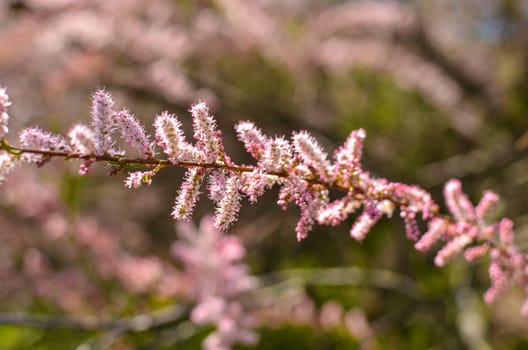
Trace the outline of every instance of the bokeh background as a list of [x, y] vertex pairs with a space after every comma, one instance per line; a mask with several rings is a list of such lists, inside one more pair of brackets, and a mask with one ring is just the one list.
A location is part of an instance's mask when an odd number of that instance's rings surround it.
[[[73, 123], [89, 121], [90, 95], [102, 86], [114, 96], [117, 108], [128, 107], [150, 130], [154, 115], [166, 110], [177, 114], [191, 136], [189, 106], [200, 99], [208, 103], [222, 130], [226, 149], [236, 162], [252, 163], [234, 134], [233, 125], [239, 120], [253, 120], [267, 135], [288, 134], [295, 130], [307, 129], [332, 153], [354, 128], [366, 128], [364, 166], [377, 176], [425, 187], [442, 206], [442, 185], [452, 177], [460, 178], [472, 201], [478, 201], [483, 190], [489, 188], [502, 196], [497, 215], [514, 219], [519, 246], [528, 249], [528, 69], [528, 0], [343, 1], [339, 0], [6, 0], [0, 1], [0, 85], [7, 87], [12, 101], [9, 141], [16, 144], [17, 131], [32, 124], [63, 134]], [[469, 264], [458, 258], [445, 268], [434, 267], [432, 254], [419, 254], [406, 237], [400, 218], [383, 219], [360, 245], [348, 236], [351, 220], [339, 227], [317, 227], [304, 242], [296, 242], [294, 228], [298, 213], [294, 207], [283, 213], [275, 204], [277, 191], [270, 191], [255, 206], [245, 202], [238, 221], [229, 232], [244, 241], [250, 272], [262, 281], [262, 291], [273, 291], [265, 307], [255, 307], [254, 316], [260, 323], [258, 349], [528, 349], [528, 323], [518, 315], [523, 293], [514, 288], [493, 305], [485, 305], [481, 296], [489, 284], [486, 260]], [[0, 311], [54, 316], [120, 318], [183, 302], [180, 263], [171, 256], [170, 246], [179, 236], [169, 213], [183, 173], [180, 169], [164, 169], [151, 186], [131, 191], [123, 187], [124, 174], [108, 177], [100, 165], [87, 177], [78, 177], [75, 162], [54, 161], [42, 168], [20, 168], [0, 189]], [[209, 329], [186, 324], [185, 333], [177, 324], [113, 337], [111, 342], [98, 342], [106, 331], [0, 326], [0, 349], [89, 349], [101, 344], [113, 349], [197, 349]], [[214, 209], [205, 195], [195, 214], [195, 223]]]

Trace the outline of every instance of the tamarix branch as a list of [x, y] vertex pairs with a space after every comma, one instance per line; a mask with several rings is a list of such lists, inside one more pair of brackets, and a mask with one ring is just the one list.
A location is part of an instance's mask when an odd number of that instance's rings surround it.
[[[207, 188], [208, 196], [216, 205], [214, 227], [225, 231], [237, 218], [243, 196], [253, 203], [268, 189], [276, 185], [280, 187], [277, 203], [283, 210], [291, 201], [300, 208], [300, 218], [296, 227], [297, 239], [304, 239], [315, 224], [336, 226], [361, 208], [349, 235], [361, 242], [382, 216], [390, 217], [397, 208], [404, 223], [408, 237], [416, 242], [415, 249], [426, 251], [438, 243], [441, 247], [435, 258], [435, 265], [442, 266], [455, 255], [462, 252], [467, 262], [489, 255], [491, 260], [489, 271], [491, 285], [484, 297], [486, 302], [492, 302], [510, 285], [518, 283], [528, 294], [528, 256], [520, 252], [514, 242], [513, 222], [505, 217], [497, 222], [489, 222], [488, 216], [500, 198], [494, 193], [486, 190], [478, 204], [474, 206], [463, 192], [459, 180], [452, 179], [445, 185], [444, 196], [450, 215], [442, 214], [428, 192], [418, 186], [402, 184], [373, 176], [362, 168], [361, 160], [363, 143], [367, 133], [362, 129], [353, 131], [342, 146], [335, 151], [331, 160], [315, 139], [306, 131], [294, 132], [291, 138], [265, 136], [252, 122], [244, 121], [235, 125], [238, 138], [256, 161], [256, 165], [239, 165], [234, 163], [224, 150], [220, 130], [204, 101], [194, 104], [191, 108], [195, 143], [187, 142], [177, 117], [164, 111], [154, 119], [155, 137], [149, 136], [138, 120], [128, 110], [114, 111], [113, 100], [108, 92], [101, 90], [94, 93], [90, 125], [78, 124], [72, 127], [65, 137], [35, 128], [26, 128], [20, 134], [20, 146], [12, 146], [7, 141], [9, 99], [5, 89], [0, 89], [0, 182], [20, 163], [34, 163], [40, 166], [53, 158], [78, 159], [82, 161], [79, 172], [84, 176], [95, 162], [107, 162], [109, 173], [128, 172], [124, 186], [135, 189], [144, 183], [151, 184], [153, 177], [164, 167], [175, 166], [187, 168], [185, 178], [176, 197], [172, 215], [175, 220], [189, 220], [203, 188]], [[138, 154], [130, 155], [117, 147], [116, 134]], [[341, 198], [330, 200], [328, 192], [332, 189], [344, 192]], [[426, 233], [420, 233], [417, 222], [418, 217], [429, 225]], [[528, 298], [522, 308], [522, 314], [528, 317]]]

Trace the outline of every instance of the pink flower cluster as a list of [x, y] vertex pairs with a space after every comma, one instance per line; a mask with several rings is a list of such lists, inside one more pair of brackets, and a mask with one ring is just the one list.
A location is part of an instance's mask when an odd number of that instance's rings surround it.
[[[429, 222], [429, 229], [415, 245], [416, 249], [423, 251], [430, 249], [437, 241], [442, 240], [446, 242], [436, 255], [434, 263], [438, 266], [442, 266], [457, 253], [464, 252], [465, 259], [469, 262], [489, 254], [491, 261], [489, 268], [489, 274], [491, 281], [491, 286], [484, 295], [484, 300], [488, 303], [495, 301], [500, 294], [509, 286], [514, 283], [519, 283], [528, 294], [528, 256], [520, 252], [514, 242], [513, 222], [507, 218], [503, 218], [499, 221], [490, 223], [488, 221], [491, 212], [499, 199], [498, 195], [489, 190], [485, 192], [475, 208], [468, 197], [464, 194], [459, 180], [452, 179], [445, 185], [444, 194], [447, 206], [453, 217], [436, 217]], [[522, 314], [528, 318], [528, 297], [521, 310]]]
[[240, 298], [245, 293], [256, 287], [256, 280], [250, 276], [246, 265], [241, 262], [245, 255], [245, 249], [237, 237], [225, 235], [214, 228], [212, 217], [205, 217], [197, 230], [191, 223], [179, 223], [177, 228], [181, 238], [172, 245], [172, 251], [175, 256], [184, 263], [183, 277], [191, 287], [190, 296], [196, 303], [191, 312], [191, 320], [196, 324], [216, 324], [216, 330], [207, 337], [203, 344], [203, 348], [209, 350], [229, 350], [234, 343], [255, 344], [258, 340], [258, 336], [250, 329], [255, 325], [255, 321], [245, 310]]
[[9, 116], [7, 113], [7, 107], [11, 104], [5, 88], [0, 87], [0, 139], [3, 139], [8, 132], [8, 124]]
[[[8, 132], [8, 126], [9, 116], [7, 112], [7, 109], [11, 104], [5, 88], [0, 87], [0, 140], [4, 139]], [[0, 184], [4, 181], [6, 176], [11, 172], [12, 172], [15, 166], [14, 158], [7, 151], [0, 150]]]
[[[438, 207], [432, 200], [430, 195], [420, 187], [390, 182], [385, 179], [375, 178], [361, 168], [362, 147], [367, 133], [362, 129], [353, 131], [344, 144], [334, 154], [332, 163], [317, 141], [306, 131], [294, 133], [290, 142], [281, 137], [269, 138], [262, 135], [261, 131], [248, 121], [239, 123], [236, 129], [239, 138], [258, 163], [249, 176], [241, 176], [243, 186], [241, 190], [253, 201], [269, 187], [275, 184], [282, 186], [279, 193], [278, 205], [284, 208], [290, 201], [300, 207], [301, 216], [296, 228], [298, 240], [305, 238], [315, 223], [334, 226], [339, 224], [362, 206], [363, 210], [350, 230], [351, 237], [361, 241], [383, 215], [391, 216], [396, 206], [399, 208], [410, 238], [416, 239], [419, 234], [416, 222], [417, 213], [421, 213], [422, 219], [429, 219], [433, 213], [438, 211]], [[329, 189], [339, 189], [346, 193], [343, 197], [330, 201], [329, 196]]]
[[[439, 241], [446, 242], [435, 257], [435, 265], [442, 266], [457, 253], [463, 252], [468, 262], [489, 253], [491, 257], [490, 276], [493, 284], [485, 297], [486, 301], [493, 301], [506, 286], [518, 281], [528, 292], [527, 256], [518, 251], [513, 240], [513, 225], [509, 218], [488, 224], [489, 214], [499, 197], [487, 190], [480, 202], [475, 208], [461, 189], [460, 180], [451, 180], [445, 185], [444, 195], [450, 216], [440, 214], [439, 207], [428, 192], [417, 186], [404, 184], [373, 176], [362, 168], [361, 159], [366, 132], [362, 129], [352, 131], [345, 143], [334, 152], [331, 158], [313, 136], [306, 131], [294, 132], [290, 140], [282, 136], [268, 137], [249, 121], [240, 122], [235, 127], [238, 138], [257, 162], [253, 167], [234, 164], [225, 152], [215, 119], [204, 102], [195, 103], [191, 108], [195, 144], [186, 140], [177, 117], [166, 112], [157, 116], [154, 122], [155, 138], [148, 134], [138, 120], [125, 110], [114, 113], [111, 95], [101, 89], [93, 95], [92, 126], [78, 125], [69, 130], [68, 139], [34, 128], [25, 129], [21, 134], [22, 148], [10, 146], [2, 135], [0, 162], [0, 179], [13, 168], [13, 163], [19, 159], [42, 163], [52, 157], [78, 158], [83, 160], [80, 173], [86, 173], [94, 161], [108, 161], [112, 173], [144, 167], [148, 170], [130, 172], [124, 184], [130, 188], [137, 188], [143, 183], [150, 184], [154, 175], [165, 166], [178, 166], [187, 168], [185, 178], [176, 197], [172, 215], [176, 220], [189, 220], [202, 190], [202, 183], [206, 181], [210, 199], [216, 204], [214, 228], [225, 231], [236, 221], [243, 196], [253, 203], [268, 189], [276, 185], [280, 187], [277, 203], [284, 210], [290, 202], [299, 207], [301, 215], [296, 227], [297, 240], [304, 239], [316, 224], [334, 226], [340, 224], [361, 208], [350, 230], [350, 236], [361, 242], [383, 216], [391, 217], [397, 209], [403, 221], [408, 237], [416, 242], [415, 248], [423, 252]], [[139, 152], [139, 157], [126, 156], [126, 152], [114, 148], [117, 142], [112, 136], [117, 129], [127, 144]], [[0, 104], [3, 112], [9, 104], [5, 91], [0, 89]], [[422, 236], [417, 220], [427, 221], [428, 229]], [[330, 190], [340, 191], [345, 194], [341, 198], [330, 199]], [[166, 160], [156, 158], [156, 144], [166, 156]], [[7, 130], [7, 122], [2, 120], [2, 130]], [[528, 301], [522, 312], [528, 315]]]

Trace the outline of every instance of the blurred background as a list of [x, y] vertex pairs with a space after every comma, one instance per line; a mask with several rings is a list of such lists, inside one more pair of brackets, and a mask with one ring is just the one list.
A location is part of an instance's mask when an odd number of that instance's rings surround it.
[[[335, 0], [4, 0], [0, 2], [0, 85], [7, 87], [11, 100], [9, 141], [16, 144], [17, 132], [30, 124], [64, 134], [73, 123], [88, 123], [92, 92], [103, 86], [114, 96], [117, 108], [128, 107], [150, 130], [154, 115], [166, 110], [177, 114], [191, 137], [189, 106], [200, 99], [207, 102], [221, 127], [227, 151], [236, 163], [252, 163], [235, 136], [233, 126], [239, 120], [252, 120], [269, 136], [307, 129], [332, 153], [355, 128], [364, 127], [367, 133], [363, 166], [377, 176], [422, 186], [442, 205], [441, 186], [452, 177], [460, 178], [471, 199], [476, 202], [485, 188], [499, 193], [502, 199], [497, 215], [514, 219], [519, 246], [528, 249], [528, 64], [528, 0], [339, 1]], [[229, 232], [244, 242], [249, 270], [272, 295], [263, 309], [254, 305], [253, 315], [259, 323], [260, 349], [528, 349], [528, 324], [519, 314], [523, 293], [514, 288], [492, 306], [485, 305], [481, 296], [489, 285], [486, 260], [469, 264], [459, 258], [441, 270], [433, 265], [434, 254], [419, 254], [405, 235], [401, 218], [383, 219], [360, 245], [347, 235], [353, 219], [338, 227], [317, 227], [306, 240], [296, 243], [294, 228], [299, 213], [293, 207], [283, 213], [275, 204], [277, 191], [270, 191], [255, 206], [244, 201], [239, 220]], [[124, 174], [109, 179], [101, 165], [84, 178], [77, 175], [78, 163], [54, 161], [41, 169], [21, 168], [0, 188], [0, 311], [54, 316], [120, 318], [186, 301], [180, 263], [171, 255], [170, 246], [179, 237], [170, 213], [183, 171], [165, 168], [149, 187], [131, 191], [123, 188]], [[79, 349], [108, 334], [103, 331], [0, 326], [0, 349]], [[114, 349], [198, 349], [209, 329], [188, 327], [193, 331], [171, 337], [173, 326], [116, 336], [106, 347]], [[195, 223], [214, 209], [204, 195], [195, 214]]]

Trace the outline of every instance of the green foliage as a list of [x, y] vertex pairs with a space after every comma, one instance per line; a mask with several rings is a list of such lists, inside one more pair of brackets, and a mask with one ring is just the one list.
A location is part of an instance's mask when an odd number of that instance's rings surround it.
[[60, 195], [64, 202], [67, 206], [70, 211], [74, 213], [81, 209], [83, 202], [86, 189], [89, 185], [90, 180], [86, 177], [82, 176], [78, 176], [78, 174], [65, 172], [63, 176], [60, 183], [61, 184]]
[[402, 89], [393, 79], [385, 75], [365, 69], [354, 69], [347, 75], [332, 80], [328, 87], [328, 97], [335, 109], [336, 129], [342, 133], [341, 137], [346, 137], [350, 131], [361, 127], [366, 129], [368, 133], [365, 148], [366, 155], [365, 164], [372, 170], [382, 173], [384, 177], [403, 177], [402, 181], [411, 181], [415, 179], [417, 170], [435, 158], [442, 159], [448, 156], [456, 150], [456, 140], [444, 137], [448, 127], [446, 116], [425, 101], [421, 96], [414, 92]]
[[0, 348], [7, 350], [23, 349], [27, 349], [33, 346], [37, 343], [41, 341], [44, 336], [45, 331], [36, 329], [31, 329], [23, 327], [5, 326], [0, 326]]
[[[314, 331], [314, 329], [307, 326], [299, 326], [288, 325], [275, 329], [261, 329], [260, 334], [261, 340], [258, 346], [251, 348], [262, 350], [285, 349], [326, 350], [351, 349], [358, 349], [358, 345], [356, 341], [346, 333], [337, 330], [333, 331]], [[234, 348], [240, 350], [245, 349], [252, 349], [247, 347], [238, 346]]]

